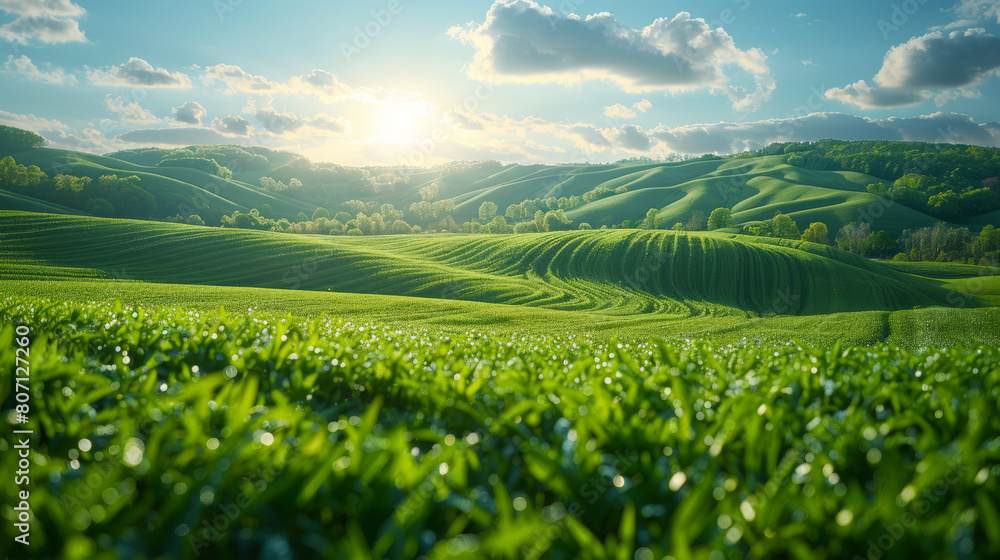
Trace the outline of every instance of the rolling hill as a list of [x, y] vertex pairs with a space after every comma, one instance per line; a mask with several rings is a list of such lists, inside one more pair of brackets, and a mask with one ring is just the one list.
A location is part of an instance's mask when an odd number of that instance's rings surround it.
[[28, 278], [36, 267], [55, 267], [59, 270], [94, 270], [94, 275], [164, 283], [297, 289], [422, 297], [617, 314], [717, 315], [748, 316], [774, 314], [811, 315], [850, 311], [897, 310], [949, 304], [939, 281], [911, 276], [827, 246], [717, 233], [684, 233], [661, 231], [605, 230], [500, 236], [384, 236], [365, 238], [296, 235], [138, 221], [0, 211], [0, 235], [6, 235], [0, 254], [8, 277]]
[[[410, 204], [422, 201], [421, 188], [436, 184], [440, 199], [451, 198], [455, 203], [454, 217], [459, 223], [476, 218], [481, 204], [493, 201], [502, 215], [507, 206], [538, 198], [580, 196], [599, 187], [625, 191], [569, 209], [566, 216], [577, 223], [587, 223], [595, 228], [643, 219], [650, 208], [658, 209], [657, 227], [665, 229], [689, 219], [697, 210], [706, 214], [721, 206], [733, 210], [733, 228], [771, 218], [778, 211], [790, 215], [803, 230], [812, 222], [824, 222], [833, 233], [845, 224], [863, 219], [873, 222], [873, 230], [884, 230], [894, 237], [905, 229], [929, 226], [941, 220], [867, 192], [866, 185], [888, 181], [858, 172], [808, 169], [789, 164], [790, 154], [699, 159], [670, 163], [622, 163], [599, 165], [502, 165], [496, 162], [461, 163], [431, 168], [390, 167], [359, 169], [312, 163], [291, 153], [258, 150], [252, 165], [233, 162], [234, 179], [224, 179], [197, 169], [169, 166], [147, 153], [120, 152], [114, 155], [134, 161], [65, 150], [35, 149], [11, 153], [18, 164], [37, 165], [48, 174], [67, 173], [95, 178], [108, 173], [140, 176], [142, 188], [156, 197], [159, 220], [177, 214], [201, 213], [209, 225], [216, 225], [219, 216], [256, 208], [269, 218], [295, 220], [299, 212], [310, 216], [321, 205], [335, 214], [347, 200], [357, 200], [391, 204], [407, 212]], [[21, 193], [0, 193], [0, 209], [83, 214]], [[259, 187], [261, 176], [290, 183], [293, 178], [304, 181], [305, 187], [277, 192]], [[955, 221], [977, 231], [987, 224], [1000, 222], [998, 211]], [[405, 219], [414, 224], [414, 217], [408, 213]]]

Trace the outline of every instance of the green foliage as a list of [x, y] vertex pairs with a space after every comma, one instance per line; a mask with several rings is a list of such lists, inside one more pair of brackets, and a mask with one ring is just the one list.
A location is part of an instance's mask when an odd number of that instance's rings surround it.
[[655, 208], [651, 208], [647, 211], [644, 223], [644, 227], [648, 229], [656, 229], [656, 220], [659, 210]]
[[99, 187], [93, 194], [109, 200], [113, 200], [117, 215], [124, 217], [137, 218], [150, 218], [156, 213], [156, 199], [140, 186], [141, 181], [139, 177], [134, 175], [120, 178], [114, 174], [100, 176], [98, 183]]
[[795, 221], [789, 216], [778, 212], [772, 220], [772, 231], [774, 237], [785, 239], [800, 239], [801, 233]]
[[439, 196], [439, 188], [436, 183], [432, 183], [432, 184], [419, 188], [419, 193], [423, 201], [430, 202], [434, 202]]
[[865, 242], [869, 251], [875, 256], [881, 258], [887, 258], [890, 254], [895, 252], [896, 246], [896, 242], [886, 231], [871, 232]]
[[330, 214], [327, 209], [322, 207], [318, 207], [314, 212], [312, 216], [312, 220], [314, 221], [320, 218], [330, 219]]
[[813, 222], [810, 225], [801, 236], [801, 240], [824, 245], [829, 244], [829, 238], [827, 224], [820, 222]]
[[490, 201], [486, 201], [481, 204], [478, 214], [480, 221], [484, 223], [489, 222], [497, 214], [498, 208], [496, 204]]
[[[999, 492], [994, 446], [1000, 429], [1000, 351], [994, 346], [908, 349], [743, 344], [735, 346], [600, 339], [575, 335], [502, 337], [486, 333], [440, 334], [404, 327], [226, 309], [211, 312], [110, 303], [70, 305], [35, 299], [7, 301], [1, 310], [0, 347], [14, 347], [14, 324], [31, 326], [31, 368], [47, 400], [34, 399], [32, 450], [46, 460], [32, 463], [32, 558], [61, 558], [92, 550], [107, 558], [246, 557], [245, 550], [281, 550], [291, 557], [448, 557], [475, 544], [475, 557], [633, 558], [638, 548], [656, 557], [701, 558], [721, 549], [759, 557], [811, 557], [812, 550], [840, 558], [866, 555], [872, 543], [892, 537], [894, 556], [917, 558], [947, 556], [955, 545], [955, 515], [977, 542], [967, 558], [992, 558], [1000, 554], [1000, 531], [991, 497]], [[0, 488], [4, 503], [18, 503], [13, 483]], [[3, 453], [4, 472], [16, 471], [17, 454]], [[0, 369], [14, 371], [14, 354], [0, 353]], [[16, 404], [8, 393], [4, 413]]]
[[59, 174], [54, 177], [54, 183], [57, 190], [62, 190], [74, 193], [81, 193], [91, 183], [92, 179], [88, 177], [76, 177], [71, 175]]
[[0, 187], [12, 189], [28, 189], [39, 186], [44, 182], [48, 180], [48, 176], [37, 166], [34, 165], [30, 166], [20, 165], [15, 162], [14, 158], [9, 156], [0, 159]]
[[865, 255], [870, 247], [870, 224], [866, 222], [852, 222], [842, 227], [838, 232], [836, 239], [837, 246], [842, 250], [861, 256]]
[[85, 211], [96, 216], [105, 217], [109, 217], [114, 216], [115, 212], [114, 206], [106, 200], [102, 198], [95, 198], [91, 199], [88, 199], [84, 207]]
[[225, 170], [231, 178], [232, 172], [219, 165], [214, 159], [199, 157], [174, 157], [162, 160], [156, 164], [156, 167], [182, 167], [194, 169], [218, 176], [222, 176], [226, 174], [223, 170]]
[[31, 149], [44, 148], [48, 142], [41, 136], [33, 132], [9, 126], [0, 125], [0, 153], [6, 153], [12, 151]]
[[690, 220], [685, 225], [685, 230], [690, 231], [702, 231], [706, 229], [707, 222], [704, 211], [697, 210], [692, 213]]
[[729, 208], [721, 207], [713, 210], [708, 219], [707, 228], [714, 231], [720, 229], [730, 227], [732, 211]]

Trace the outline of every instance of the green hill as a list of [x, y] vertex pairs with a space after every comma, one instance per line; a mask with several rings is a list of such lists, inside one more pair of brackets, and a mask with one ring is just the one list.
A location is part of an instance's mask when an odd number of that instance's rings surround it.
[[[595, 228], [642, 220], [650, 208], [658, 209], [657, 227], [666, 229], [678, 222], [687, 222], [695, 212], [709, 213], [719, 207], [731, 208], [734, 227], [769, 219], [778, 211], [791, 216], [803, 230], [812, 222], [824, 222], [832, 234], [849, 222], [864, 220], [896, 237], [905, 229], [926, 227], [941, 220], [911, 200], [905, 204], [870, 194], [865, 187], [878, 183], [890, 188], [894, 177], [907, 171], [907, 161], [936, 146], [905, 142], [871, 145], [870, 150], [880, 150], [876, 166], [864, 159], [864, 144], [825, 141], [811, 144], [776, 144], [756, 153], [724, 158], [709, 158], [670, 163], [622, 163], [598, 165], [503, 165], [497, 162], [462, 162], [430, 168], [387, 167], [353, 168], [313, 163], [293, 153], [234, 146], [194, 146], [179, 150], [144, 149], [118, 152], [104, 156], [54, 149], [21, 150], [11, 154], [20, 165], [37, 165], [48, 174], [67, 173], [95, 178], [108, 173], [140, 176], [142, 187], [156, 198], [157, 219], [199, 213], [209, 225], [217, 225], [220, 215], [259, 209], [267, 218], [296, 220], [300, 212], [310, 217], [318, 206], [336, 213], [349, 200], [393, 204], [410, 224], [420, 223], [408, 206], [422, 200], [421, 188], [436, 184], [439, 199], [453, 199], [455, 206], [452, 216], [459, 223], [477, 218], [480, 205], [487, 201], [497, 204], [501, 215], [508, 206], [535, 199], [581, 197], [599, 187], [623, 192], [566, 209], [568, 218], [577, 223], [588, 223]], [[919, 181], [924, 191], [903, 193], [925, 198], [946, 188], [961, 192], [971, 189], [986, 202], [998, 196], [980, 184], [995, 184], [995, 179], [980, 179], [979, 174], [992, 172], [994, 152], [982, 149], [971, 155], [959, 147], [947, 147], [948, 157], [967, 165], [983, 159], [984, 166], [974, 178], [938, 180], [936, 176]], [[66, 210], [43, 200], [33, 203], [30, 193], [19, 192], [19, 197], [0, 196], [0, 209], [61, 212]], [[232, 166], [233, 179], [224, 179], [198, 169], [170, 164], [185, 158]], [[1000, 220], [998, 210], [951, 220], [975, 230]], [[262, 176], [282, 182], [284, 189], [265, 189], [259, 186]], [[977, 203], [958, 197], [956, 203], [975, 208]], [[437, 221], [420, 224], [426, 228], [436, 226]], [[295, 178], [302, 186], [288, 188]], [[831, 158], [818, 153], [830, 148]]]
[[3, 244], [0, 259], [8, 265], [96, 269], [108, 276], [164, 283], [299, 289], [411, 296], [598, 312], [606, 314], [663, 314], [687, 317], [705, 315], [751, 316], [773, 314], [811, 315], [850, 311], [909, 309], [918, 306], [948, 305], [948, 295], [938, 281], [911, 276], [827, 246], [716, 233], [682, 233], [662, 231], [612, 230], [498, 236], [409, 235], [366, 238], [307, 236], [137, 221], [0, 211], [0, 233], [15, 241]]

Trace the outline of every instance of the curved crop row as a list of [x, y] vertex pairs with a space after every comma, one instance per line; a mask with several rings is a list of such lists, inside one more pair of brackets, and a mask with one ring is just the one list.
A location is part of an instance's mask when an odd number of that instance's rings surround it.
[[684, 315], [811, 314], [866, 310], [895, 310], [946, 304], [946, 293], [936, 281], [906, 275], [828, 247], [734, 236], [656, 231], [591, 231], [499, 236], [412, 236], [361, 238], [336, 238], [197, 227], [174, 224], [3, 212], [0, 233], [10, 234], [0, 252], [0, 259], [9, 264], [46, 264], [53, 267], [98, 269], [113, 277], [166, 283], [281, 288], [400, 295], [545, 307], [566, 310], [597, 310], [611, 314], [659, 313]]

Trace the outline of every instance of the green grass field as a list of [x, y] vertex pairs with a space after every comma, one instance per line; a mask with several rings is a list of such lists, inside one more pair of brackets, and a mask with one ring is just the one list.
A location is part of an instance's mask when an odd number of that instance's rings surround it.
[[[1000, 355], [995, 347], [906, 350], [895, 348], [715, 346], [707, 343], [630, 342], [576, 335], [443, 334], [324, 318], [304, 320], [253, 309], [229, 312], [110, 303], [72, 304], [21, 296], [0, 303], [0, 345], [27, 348], [31, 420], [41, 436], [32, 443], [35, 519], [30, 550], [34, 557], [85, 558], [403, 557], [450, 558], [842, 558], [881, 552], [891, 557], [988, 558], [1000, 553], [1000, 519], [998, 515]], [[4, 439], [3, 470], [14, 472], [16, 459]], [[14, 353], [0, 355], [0, 371], [14, 371]], [[14, 384], [0, 385], [0, 401], [13, 402]], [[3, 486], [4, 504], [18, 503], [10, 484]], [[30, 326], [27, 338], [14, 333], [20, 325]]]
[[495, 236], [381, 236], [374, 238], [304, 236], [134, 221], [20, 213], [0, 213], [0, 233], [16, 238], [0, 256], [11, 264], [100, 269], [112, 277], [169, 283], [301, 289], [424, 297], [619, 314], [659, 313], [678, 316], [772, 314], [810, 315], [852, 311], [897, 310], [949, 303], [940, 282], [907, 275], [826, 246], [725, 234], [614, 230]]
[[[23, 351], [0, 353], [0, 401], [10, 422], [25, 403], [31, 438], [32, 557], [80, 559], [267, 558], [545, 558], [718, 560], [733, 558], [993, 558], [1000, 554], [1000, 410], [1000, 277], [995, 269], [947, 263], [873, 262], [825, 245], [715, 232], [597, 230], [515, 235], [312, 236], [82, 216], [0, 193], [0, 270], [0, 346]], [[671, 164], [506, 168], [478, 177], [459, 204], [466, 211], [491, 198], [583, 192], [600, 183], [630, 190], [581, 207], [574, 219], [631, 217], [632, 208], [661, 207], [663, 220], [715, 205], [732, 204], [739, 222], [766, 218], [780, 207], [802, 222], [848, 220], [871, 203], [863, 175], [797, 170], [775, 157]], [[15, 485], [3, 486], [4, 545], [15, 537]], [[224, 200], [234, 209], [260, 200], [254, 187], [234, 182]], [[883, 227], [926, 225], [922, 216], [889, 207]], [[14, 450], [2, 440], [4, 472], [20, 469]], [[99, 175], [118, 164], [95, 156], [83, 162]], [[481, 169], [442, 179], [445, 191]], [[395, 194], [405, 201], [421, 183], [415, 180]]]

